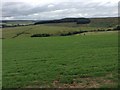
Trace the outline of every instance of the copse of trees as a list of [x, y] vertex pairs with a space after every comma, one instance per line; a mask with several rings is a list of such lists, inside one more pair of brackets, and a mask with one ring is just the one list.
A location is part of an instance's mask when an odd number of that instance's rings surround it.
[[82, 18], [83, 19], [78, 19], [77, 22], [77, 24], [86, 24], [90, 23], [90, 19]]
[[118, 25], [114, 28], [112, 29], [116, 30], [120, 30], [120, 26]]
[[54, 34], [49, 34], [45, 33], [41, 34], [34, 34], [30, 37], [44, 37], [57, 36], [68, 36], [78, 34], [84, 33], [89, 31], [84, 31], [86, 30], [82, 31], [76, 31], [64, 33], [59, 33], [58, 35]]
[[30, 37], [48, 37], [53, 35], [44, 33], [42, 34], [35, 34]]
[[34, 25], [41, 24], [54, 23], [61, 23], [61, 21], [59, 20], [48, 20], [46, 21], [41, 21], [34, 23]]

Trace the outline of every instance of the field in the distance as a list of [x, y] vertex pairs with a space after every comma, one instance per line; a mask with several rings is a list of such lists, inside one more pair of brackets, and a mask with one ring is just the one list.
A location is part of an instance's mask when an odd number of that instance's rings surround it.
[[[48, 34], [52, 34], [54, 36], [60, 36], [58, 35], [65, 33], [63, 34], [76, 31], [89, 31], [93, 30], [91, 31], [106, 30], [111, 30], [117, 26], [118, 22], [118, 20], [117, 22], [118, 18], [91, 18], [93, 19], [89, 19], [92, 21], [88, 24], [84, 24], [68, 23], [59, 23], [45, 24], [33, 25], [23, 26], [13, 27], [7, 28], [3, 28], [3, 39], [12, 38], [19, 38], [23, 37], [21, 38], [25, 37], [23, 38], [28, 37], [26, 38], [30, 37], [35, 34], [44, 34], [42, 33]], [[16, 20], [14, 23], [18, 23], [17, 22]], [[12, 24], [13, 22], [8, 22]], [[20, 21], [18, 22], [19, 23], [20, 23]]]

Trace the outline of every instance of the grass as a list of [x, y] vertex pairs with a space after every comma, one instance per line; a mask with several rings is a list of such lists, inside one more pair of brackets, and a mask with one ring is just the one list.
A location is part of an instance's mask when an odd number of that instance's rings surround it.
[[[118, 41], [117, 32], [91, 33], [86, 34], [85, 36], [81, 35], [70, 36], [64, 37], [53, 37], [35, 38], [31, 38], [26, 35], [22, 35], [25, 36], [20, 38], [19, 37], [12, 39], [9, 38], [15, 34], [21, 30], [15, 31], [16, 28], [12, 28], [10, 29], [12, 30], [8, 31], [7, 30], [3, 31], [3, 35], [9, 39], [4, 39], [3, 40], [3, 87], [11, 88], [14, 87], [85, 87], [83, 88], [92, 87], [110, 87], [112, 83], [112, 87], [116, 87], [118, 82], [117, 78], [118, 58]], [[36, 28], [29, 33], [49, 32], [44, 26], [36, 26]], [[49, 30], [52, 32], [59, 30], [64, 30], [60, 28], [70, 29], [67, 27], [61, 27], [61, 28], [49, 26]], [[20, 29], [23, 31], [24, 31], [24, 29]], [[24, 27], [25, 29], [26, 31], [26, 27]], [[108, 76], [111, 75], [111, 77]], [[104, 84], [104, 86], [101, 85]]]
[[[72, 22], [71, 26], [66, 26], [66, 24], [64, 25], [65, 24], [61, 24], [64, 26], [54, 24], [52, 25], [49, 24], [37, 25], [23, 26], [19, 27], [3, 28], [3, 38], [12, 38], [17, 36], [17, 37], [18, 38], [24, 38], [22, 37], [26, 38], [27, 36], [27, 38], [35, 34], [43, 34], [43, 33], [55, 35], [60, 35], [62, 32], [62, 34], [70, 32], [79, 31], [83, 30], [81, 31], [99, 30], [98, 29], [102, 30], [106, 30], [109, 28], [103, 27], [97, 27], [87, 26], [87, 27], [83, 25], [80, 25], [73, 27], [74, 25]], [[18, 36], [17, 35], [19, 34], [20, 34], [20, 35]], [[67, 23], [68, 25], [70, 24], [68, 23]], [[20, 33], [21, 33], [22, 33], [21, 35]]]
[[0, 38], [0, 90], [2, 87], [2, 40]]
[[1, 23], [4, 25], [9, 25], [7, 26], [11, 25], [10, 26], [14, 25], [23, 24], [33, 24], [34, 22], [30, 20], [15, 20], [9, 21], [9, 20]]

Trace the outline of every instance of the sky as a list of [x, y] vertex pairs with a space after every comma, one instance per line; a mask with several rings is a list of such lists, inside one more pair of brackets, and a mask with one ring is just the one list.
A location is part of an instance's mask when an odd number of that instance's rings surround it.
[[0, 8], [2, 15], [1, 13], [0, 19], [7, 20], [46, 20], [59, 19], [69, 17], [83, 17], [87, 18], [102, 17], [117, 17], [118, 15], [118, 4], [119, 0], [2, 0], [0, 4], [2, 4]]

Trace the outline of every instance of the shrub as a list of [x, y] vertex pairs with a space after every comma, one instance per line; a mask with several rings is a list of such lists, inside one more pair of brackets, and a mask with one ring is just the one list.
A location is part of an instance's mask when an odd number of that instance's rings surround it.
[[67, 36], [77, 34], [88, 32], [89, 31], [74, 31], [74, 32], [62, 33], [61, 32], [60, 36]]
[[113, 30], [120, 30], [120, 26], [118, 26], [120, 25], [116, 26]]
[[50, 34], [35, 34], [30, 37], [48, 37], [53, 35]]

